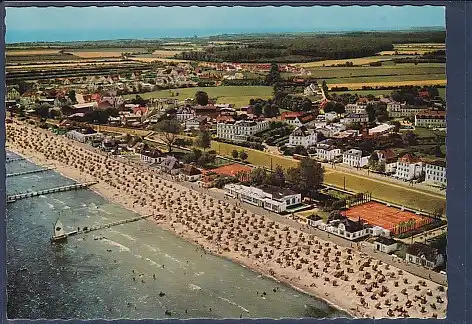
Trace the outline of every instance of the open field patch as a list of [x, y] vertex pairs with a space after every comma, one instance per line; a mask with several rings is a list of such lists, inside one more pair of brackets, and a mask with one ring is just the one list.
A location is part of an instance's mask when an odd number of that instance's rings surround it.
[[446, 85], [446, 79], [432, 79], [428, 80], [420, 80], [398, 81], [390, 81], [368, 82], [342, 83], [331, 83], [331, 84], [327, 82], [329, 89], [333, 87], [346, 87], [350, 89], [362, 89], [363, 86], [373, 87], [390, 86], [388, 87], [398, 86], [398, 87], [402, 86], [415, 85], [419, 86], [434, 85]]
[[[217, 98], [217, 103], [230, 103], [235, 105], [236, 107], [248, 105], [251, 98], [264, 98], [266, 99], [272, 96], [273, 88], [268, 86], [222, 86], [218, 87], [205, 87], [185, 88], [155, 91], [141, 94], [141, 97], [145, 99], [154, 98], [167, 98], [174, 97], [184, 101], [187, 98], [194, 98], [195, 93], [198, 91], [205, 91], [210, 98]], [[123, 98], [134, 98], [136, 95], [127, 95]]]
[[122, 53], [123, 52], [101, 52], [87, 51], [85, 52], [70, 52], [68, 53], [72, 54], [77, 57], [84, 58], [116, 58], [121, 57]]
[[97, 61], [88, 61], [86, 62], [78, 61], [75, 63], [55, 63], [51, 64], [50, 62], [44, 62], [45, 64], [20, 65], [7, 66], [6, 70], [25, 70], [39, 68], [61, 68], [66, 67], [89, 66], [94, 66], [94, 67], [102, 65], [132, 65], [135, 63], [132, 61]]
[[430, 66], [431, 65], [398, 64], [396, 65], [391, 65], [379, 67], [321, 67], [309, 69], [312, 77], [319, 79], [344, 78], [372, 77], [409, 76], [445, 75], [445, 71], [446, 69], [445, 64], [441, 64]]
[[387, 61], [395, 58], [406, 57], [408, 56], [396, 55], [386, 55], [382, 56], [374, 56], [359, 58], [351, 58], [335, 60], [327, 60], [311, 62], [301, 63], [294, 64], [305, 68], [316, 67], [329, 66], [339, 64], [343, 64], [347, 62], [351, 62], [355, 65], [363, 65], [368, 64], [372, 62]]
[[155, 50], [152, 54], [154, 57], [171, 58], [178, 54], [179, 54], [183, 51], [179, 50]]
[[167, 58], [148, 57], [137, 56], [139, 57], [131, 57], [128, 59], [135, 61], [144, 62], [148, 63], [157, 61], [166, 62], [177, 62], [175, 63], [184, 62], [190, 62], [192, 61], [179, 59]]
[[6, 56], [25, 56], [29, 55], [33, 56], [38, 55], [50, 55], [59, 54], [61, 50], [57, 49], [26, 49], [24, 50], [6, 50]]

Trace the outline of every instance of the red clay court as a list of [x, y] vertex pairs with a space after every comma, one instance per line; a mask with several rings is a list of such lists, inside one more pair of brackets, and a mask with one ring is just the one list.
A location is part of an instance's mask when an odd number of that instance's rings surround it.
[[[406, 211], [393, 207], [389, 207], [383, 204], [371, 201], [366, 203], [351, 207], [344, 213], [347, 217], [353, 220], [358, 220], [359, 218], [371, 225], [376, 225], [391, 231], [394, 234], [400, 234], [424, 226], [432, 221], [430, 218], [418, 215], [412, 212]], [[405, 223], [411, 220], [415, 220], [416, 222], [410, 226], [403, 226], [400, 228], [399, 224], [403, 222]]]

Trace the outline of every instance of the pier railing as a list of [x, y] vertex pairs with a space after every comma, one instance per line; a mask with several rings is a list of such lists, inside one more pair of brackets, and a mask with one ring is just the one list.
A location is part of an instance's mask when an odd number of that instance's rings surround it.
[[51, 167], [47, 168], [39, 169], [27, 171], [14, 173], [6, 174], [6, 177], [11, 177], [25, 175], [37, 173], [49, 171], [55, 169]]

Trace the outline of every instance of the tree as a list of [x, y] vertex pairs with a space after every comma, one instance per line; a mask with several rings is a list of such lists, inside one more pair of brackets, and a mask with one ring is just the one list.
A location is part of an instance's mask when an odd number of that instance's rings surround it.
[[373, 152], [370, 156], [368, 164], [372, 169], [376, 169], [378, 165], [379, 161], [379, 158], [377, 153], [375, 152]]
[[268, 183], [271, 185], [279, 187], [284, 187], [285, 185], [285, 174], [283, 168], [279, 165], [277, 165], [273, 173], [271, 173], [268, 177]]
[[28, 83], [22, 80], [21, 79], [18, 83], [18, 90], [21, 95], [22, 95], [26, 92], [31, 91], [32, 89], [31, 83]]
[[209, 152], [203, 152], [203, 153], [199, 159], [198, 160], [198, 164], [201, 166], [206, 166], [215, 162], [216, 158], [216, 154], [213, 154]]
[[399, 132], [401, 127], [401, 123], [398, 121], [392, 121], [391, 124], [392, 125], [394, 126], [394, 132], [397, 133]]
[[231, 152], [233, 158], [236, 159], [238, 158], [239, 154], [240, 153], [236, 150], [233, 150], [232, 153]]
[[165, 119], [156, 124], [154, 128], [155, 131], [162, 132], [164, 133], [164, 140], [168, 146], [168, 151], [171, 152], [172, 148], [172, 146], [176, 138], [176, 135], [180, 133], [181, 129], [181, 127], [177, 120], [171, 119]]
[[271, 86], [276, 83], [280, 81], [280, 74], [278, 66], [276, 63], [272, 63], [271, 66], [270, 70], [265, 80], [265, 84]]
[[267, 178], [267, 175], [265, 169], [259, 167], [252, 170], [251, 169], [250, 176], [250, 181], [252, 185], [261, 185], [265, 183]]
[[297, 168], [290, 168], [287, 173], [287, 181], [290, 183], [293, 190], [300, 193], [305, 196], [313, 198], [314, 194], [315, 194], [322, 183], [324, 179], [324, 170], [321, 164], [309, 158], [303, 158]]
[[264, 116], [270, 118], [279, 115], [279, 109], [277, 105], [276, 104], [272, 104], [266, 103], [268, 104], [264, 105], [263, 112]]
[[208, 130], [204, 130], [199, 133], [199, 136], [197, 140], [197, 145], [203, 149], [205, 151], [206, 149], [211, 147], [211, 135], [209, 131]]
[[304, 146], [300, 145], [299, 145], [295, 147], [293, 153], [295, 154], [307, 156], [308, 155], [307, 150]]
[[42, 104], [37, 110], [38, 117], [39, 116], [43, 118], [48, 118], [49, 116], [49, 105], [47, 104]]
[[260, 103], [257, 103], [253, 106], [252, 111], [253, 109], [253, 114], [257, 117], [261, 116], [263, 111], [263, 109]]
[[195, 94], [195, 100], [199, 105], [204, 106], [208, 105], [209, 100], [208, 95], [206, 92], [202, 91], [197, 91]]
[[336, 102], [334, 106], [333, 111], [334, 111], [339, 114], [341, 114], [345, 113], [345, 106], [344, 104], [340, 102]]
[[240, 159], [244, 161], [248, 158], [248, 154], [244, 151], [241, 151], [239, 154]]
[[417, 137], [413, 132], [409, 131], [408, 131], [403, 134], [402, 135], [402, 140], [405, 146], [412, 146], [417, 145]]
[[76, 98], [76, 94], [75, 90], [70, 90], [68, 94], [68, 98], [74, 103], [78, 102], [77, 101]]

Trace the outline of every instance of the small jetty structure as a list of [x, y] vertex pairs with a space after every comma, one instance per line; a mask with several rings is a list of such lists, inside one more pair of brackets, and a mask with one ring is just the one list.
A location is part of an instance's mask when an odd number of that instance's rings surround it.
[[50, 240], [52, 241], [50, 242], [63, 242], [67, 241], [67, 236], [65, 232], [61, 221], [59, 219], [54, 223], [53, 235]]
[[17, 157], [15, 158], [7, 158], [5, 161], [5, 163], [9, 163], [19, 161], [25, 160], [25, 158], [23, 157]]
[[[100, 225], [95, 226], [90, 228], [85, 227], [81, 230], [76, 230], [69, 232], [60, 231], [56, 231], [58, 227], [56, 222], [56, 225], [54, 229], [54, 233], [51, 238], [51, 242], [54, 243], [59, 242], [63, 242], [67, 240], [67, 237], [76, 235], [89, 233], [95, 231], [120, 225], [137, 221], [149, 218], [155, 215], [144, 215], [146, 216], [141, 216], [129, 219], [122, 220], [111, 223]], [[59, 228], [63, 229], [62, 228], [62, 223], [58, 223], [60, 224]]]
[[18, 194], [8, 195], [7, 198], [7, 203], [11, 203], [16, 201], [19, 200], [37, 196], [43, 195], [60, 192], [64, 192], [68, 191], [81, 189], [83, 188], [87, 188], [97, 183], [98, 182], [87, 182], [85, 183], [78, 183], [70, 185], [57, 187], [53, 188], [36, 191], [32, 191], [24, 193]]
[[43, 172], [49, 171], [55, 169], [52, 167], [48, 167], [50, 168], [45, 168], [33, 170], [20, 172], [14, 173], [12, 173], [6, 174], [6, 177], [10, 177], [26, 175], [31, 174]]

